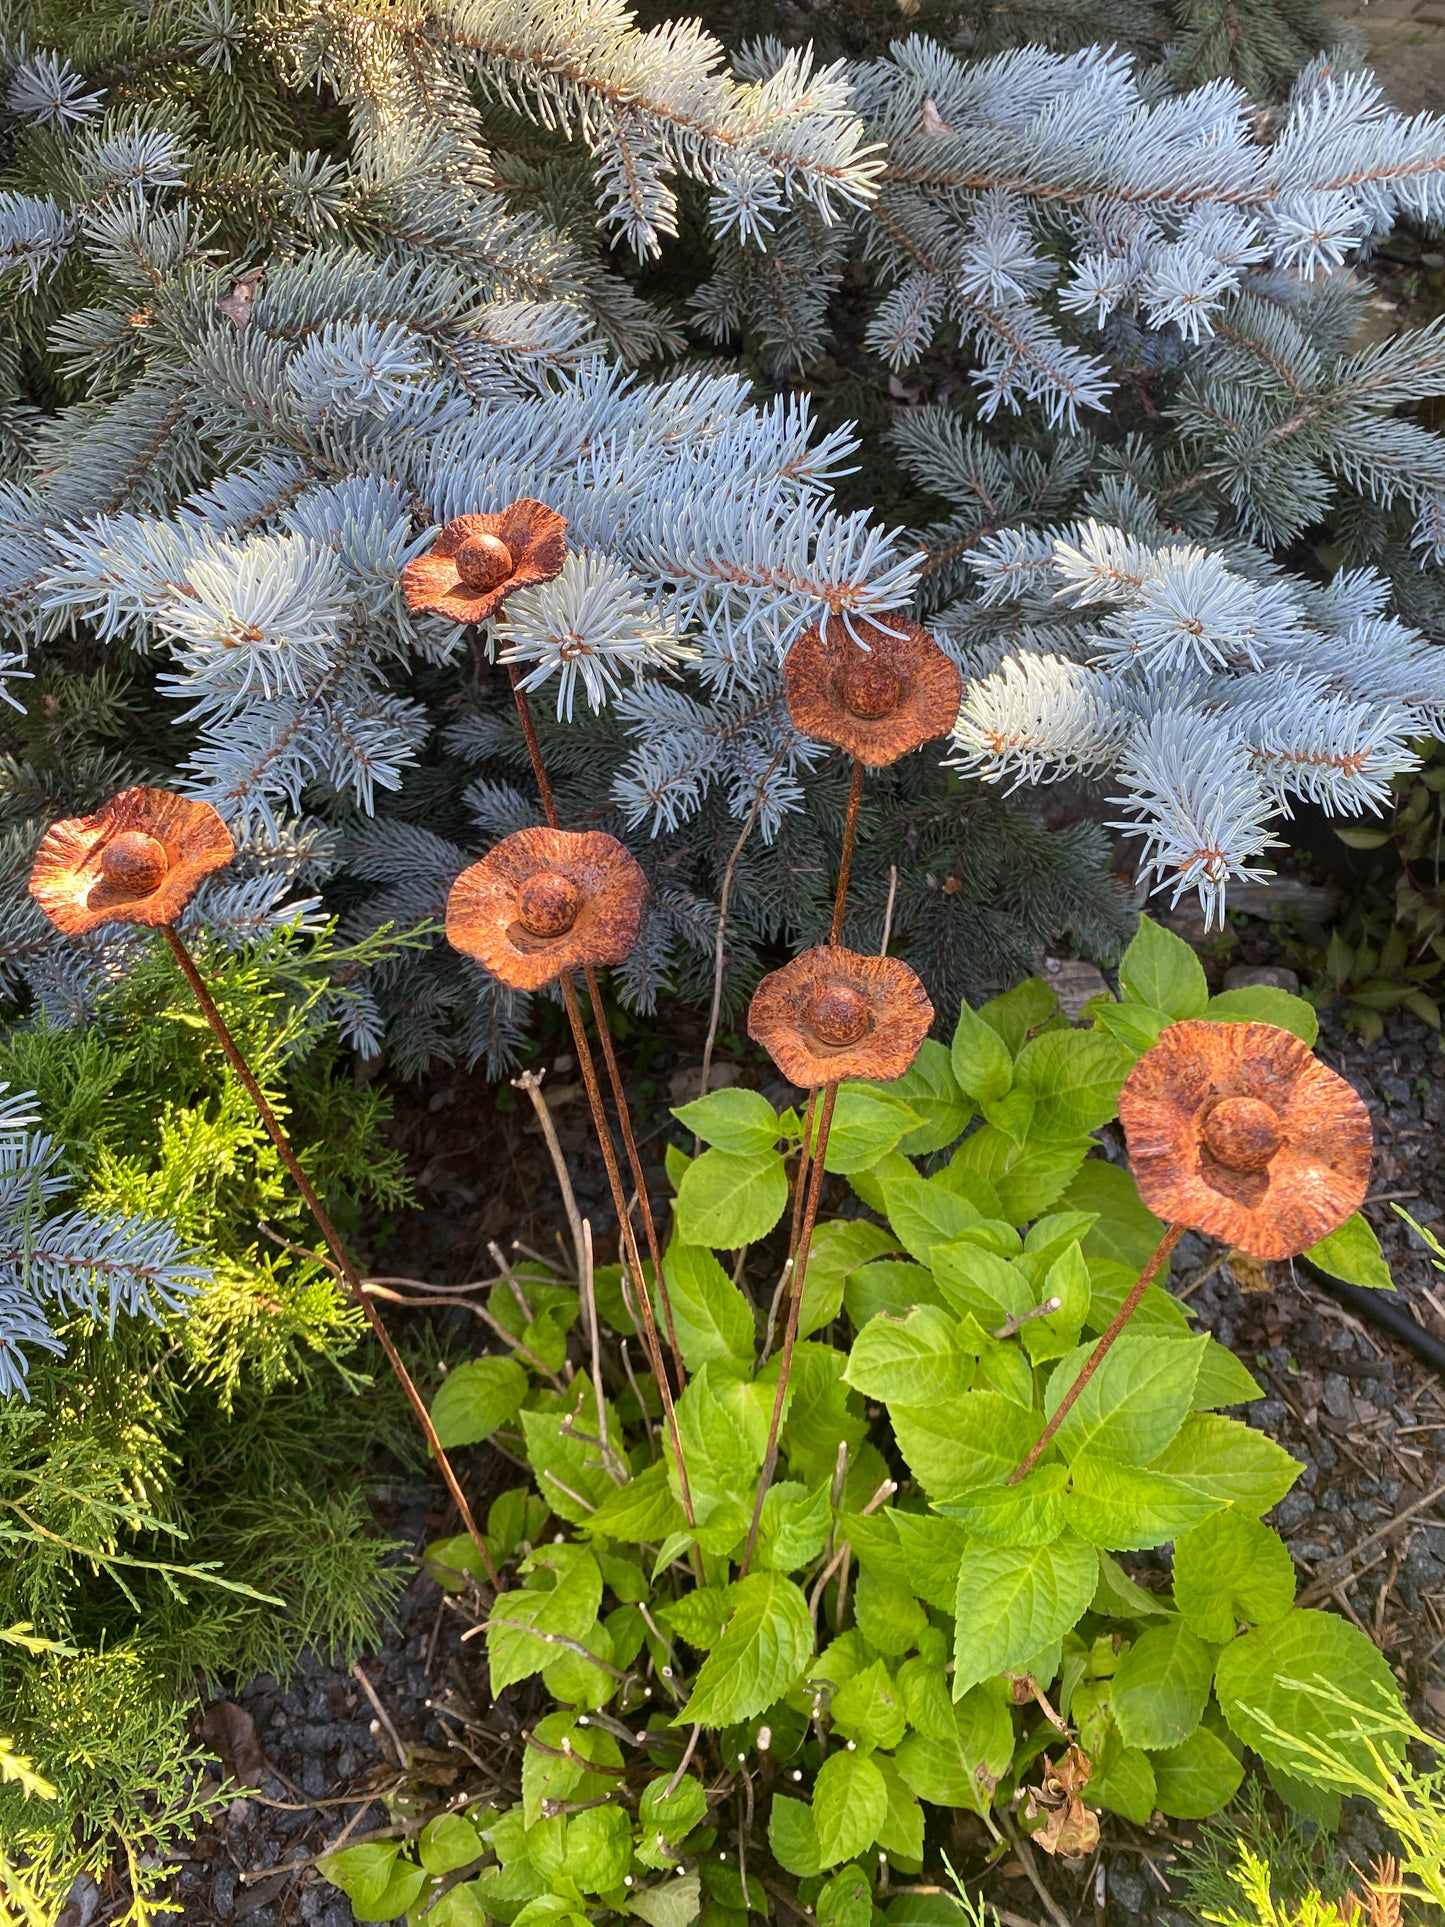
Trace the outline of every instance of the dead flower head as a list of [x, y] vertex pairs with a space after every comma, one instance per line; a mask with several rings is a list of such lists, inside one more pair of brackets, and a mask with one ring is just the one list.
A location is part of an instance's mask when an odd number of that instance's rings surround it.
[[753, 996], [748, 1014], [748, 1035], [767, 1050], [784, 1077], [803, 1089], [852, 1078], [886, 1081], [898, 1078], [910, 1067], [933, 1022], [933, 1007], [918, 976], [899, 959], [859, 954], [836, 946], [810, 949], [762, 979]]
[[903, 615], [889, 614], [886, 627], [858, 617], [852, 626], [866, 647], [860, 647], [840, 619], [804, 630], [789, 651], [784, 664], [785, 695], [791, 720], [799, 733], [845, 750], [867, 767], [887, 766], [931, 740], [948, 734], [957, 720], [962, 697], [960, 670], [920, 625]]
[[575, 833], [537, 826], [511, 834], [456, 879], [448, 897], [446, 929], [449, 942], [515, 990], [535, 990], [552, 981], [563, 969], [620, 964], [634, 948], [648, 885], [639, 864], [618, 840], [602, 832]]
[[561, 572], [565, 558], [566, 518], [537, 500], [520, 499], [496, 514], [465, 515], [447, 523], [427, 554], [416, 557], [403, 568], [401, 582], [408, 607], [414, 611], [434, 610], [460, 623], [480, 623], [492, 617], [512, 591], [552, 579]]
[[1070, 1746], [1056, 1768], [1045, 1756], [1042, 1785], [1029, 1788], [1022, 1814], [1033, 1842], [1049, 1854], [1076, 1860], [1093, 1852], [1098, 1844], [1100, 1829], [1097, 1814], [1084, 1805], [1080, 1794], [1092, 1775], [1092, 1762], [1077, 1746]]
[[231, 863], [236, 848], [223, 820], [211, 805], [159, 789], [136, 787], [121, 792], [91, 816], [58, 821], [47, 830], [37, 852], [29, 885], [31, 894], [48, 917], [65, 935], [81, 935], [106, 922], [171, 925], [206, 875]]
[[1169, 1026], [1131, 1072], [1120, 1093], [1119, 1108], [1134, 1176], [1144, 1202], [1160, 1217], [1213, 1235], [1265, 1262], [1301, 1253], [1341, 1225], [1362, 1204], [1373, 1150], [1368, 1109], [1350, 1085], [1320, 1061], [1298, 1037], [1271, 1024], [1186, 1021]]

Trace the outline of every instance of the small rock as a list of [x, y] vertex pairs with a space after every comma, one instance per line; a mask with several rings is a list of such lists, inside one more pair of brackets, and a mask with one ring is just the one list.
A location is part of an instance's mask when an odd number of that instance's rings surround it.
[[217, 1870], [211, 1884], [211, 1909], [220, 1918], [229, 1918], [233, 1910], [238, 1882], [238, 1877], [234, 1867], [224, 1866]]
[[1112, 1912], [1116, 1911], [1121, 1919], [1135, 1921], [1141, 1912], [1148, 1892], [1143, 1877], [1133, 1868], [1117, 1861], [1109, 1869], [1106, 1889]]
[[1445, 268], [1445, 254], [1433, 251], [1421, 253], [1419, 259], [1420, 265], [1428, 271], [1435, 272]]
[[1286, 1495], [1276, 1506], [1274, 1516], [1278, 1528], [1285, 1533], [1293, 1533], [1312, 1516], [1315, 1510], [1315, 1503], [1308, 1492], [1297, 1487]]
[[[701, 1072], [701, 1064], [674, 1071], [669, 1079], [668, 1090], [670, 1099], [675, 1103], [689, 1101], [698, 1095]], [[738, 1064], [716, 1060], [709, 1066], [709, 1092], [732, 1087], [738, 1083], [742, 1074]]]
[[1278, 988], [1296, 996], [1300, 992], [1300, 980], [1298, 974], [1287, 966], [1233, 966], [1224, 973], [1223, 984], [1225, 989], [1230, 990], [1261, 986]]
[[1325, 1375], [1323, 1401], [1326, 1410], [1331, 1416], [1343, 1421], [1350, 1421], [1356, 1414], [1348, 1380], [1342, 1373], [1332, 1372]]
[[1109, 988], [1100, 970], [1093, 964], [1077, 959], [1060, 959], [1046, 956], [1043, 960], [1041, 975], [1058, 998], [1061, 1010], [1071, 1022], [1077, 1019], [1085, 1006], [1092, 998], [1109, 995]]

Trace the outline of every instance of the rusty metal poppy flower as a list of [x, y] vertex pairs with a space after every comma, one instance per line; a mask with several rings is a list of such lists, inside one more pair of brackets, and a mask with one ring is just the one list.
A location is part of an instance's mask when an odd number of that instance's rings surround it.
[[460, 623], [479, 623], [491, 617], [514, 590], [555, 578], [564, 566], [566, 518], [537, 500], [522, 498], [496, 514], [465, 515], [448, 523], [428, 552], [405, 565], [400, 581], [407, 604], [413, 611], [434, 610]]
[[511, 834], [456, 879], [449, 894], [446, 918], [447, 940], [514, 989], [536, 990], [554, 979], [563, 969], [620, 964], [634, 948], [648, 885], [639, 864], [618, 840], [602, 832], [575, 833], [537, 826]]
[[236, 848], [223, 820], [211, 805], [159, 789], [136, 787], [120, 792], [92, 816], [58, 821], [45, 832], [36, 855], [29, 886], [32, 897], [65, 935], [79, 935], [107, 922], [130, 922], [156, 926], [172, 924], [205, 876], [231, 863]]
[[843, 749], [869, 768], [887, 766], [931, 740], [949, 734], [957, 719], [962, 698], [962, 679], [958, 668], [920, 625], [905, 616], [889, 614], [886, 629], [866, 619], [854, 618], [852, 627], [867, 647], [860, 647], [840, 619], [807, 629], [790, 648], [784, 664], [785, 693], [791, 720], [800, 733]]
[[891, 1080], [901, 1076], [912, 1063], [931, 1026], [935, 1012], [917, 974], [898, 959], [867, 955], [832, 946], [810, 949], [762, 979], [753, 996], [748, 1013], [748, 1035], [766, 1049], [783, 1075], [796, 1086], [810, 1088], [845, 1079]]
[[1366, 1193], [1373, 1145], [1368, 1109], [1350, 1085], [1322, 1063], [1297, 1036], [1270, 1024], [1186, 1021], [1169, 1026], [1129, 1074], [1120, 1093], [1119, 1112], [1139, 1193], [1151, 1210], [1166, 1220], [1211, 1234], [1265, 1262], [1301, 1253], [1341, 1225], [1359, 1206]]

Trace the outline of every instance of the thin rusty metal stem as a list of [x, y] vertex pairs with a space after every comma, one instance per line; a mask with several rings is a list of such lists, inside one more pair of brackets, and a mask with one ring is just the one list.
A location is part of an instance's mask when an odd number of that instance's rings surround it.
[[864, 777], [864, 765], [854, 758], [839, 863], [839, 869], [829, 943], [835, 947], [840, 943]]
[[506, 663], [506, 667], [516, 709], [548, 824], [554, 829], [559, 827], [558, 813], [527, 696], [515, 663]]
[[595, 968], [590, 964], [584, 967], [584, 975], [601, 1045], [625, 1151], [638, 1202], [675, 1370], [678, 1395], [685, 1389], [687, 1383], [668, 1292], [659, 1241], [646, 1180], [636, 1142], [622, 1078], [602, 1004], [601, 990]]
[[1064, 1395], [1059, 1406], [1026, 1456], [1005, 1483], [1010, 1486], [1017, 1484], [1031, 1471], [1049, 1445], [1088, 1382], [1097, 1371], [1186, 1229], [1181, 1223], [1169, 1226], [1114, 1318], [1097, 1343], [1078, 1376]]
[[662, 1352], [650, 1293], [629, 1214], [613, 1140], [606, 1115], [595, 1062], [585, 1030], [576, 988], [570, 971], [562, 971], [559, 980], [597, 1136], [617, 1214], [624, 1258], [633, 1274], [649, 1358], [656, 1379], [677, 1464], [680, 1501], [689, 1527], [696, 1523], [674, 1402]]
[[424, 1403], [372, 1300], [362, 1288], [360, 1277], [334, 1224], [297, 1159], [286, 1134], [215, 1003], [186, 944], [172, 925], [161, 925], [161, 932], [229, 1063], [248, 1094], [282, 1162], [323, 1235], [352, 1298], [360, 1305], [415, 1413], [468, 1533], [480, 1556], [491, 1583], [500, 1592], [501, 1583], [489, 1551]]
[[[598, 1138], [613, 1195], [624, 1249], [630, 1244], [652, 1366], [656, 1374], [678, 1462], [678, 1472], [684, 1512], [690, 1525], [695, 1523], [682, 1448], [647, 1284], [642, 1272], [614, 1146], [571, 973], [563, 971], [560, 982]], [[585, 977], [640, 1206], [668, 1329], [669, 1342], [678, 1372], [679, 1396], [685, 1382], [670, 1304], [667, 1297], [655, 1227], [631, 1123], [630, 1113], [594, 968], [586, 966]], [[507, 666], [514, 702], [549, 825], [559, 827], [555, 802], [527, 696], [514, 663]]]
[[756, 1544], [764, 1501], [776, 1465], [779, 1437], [797, 1333], [811, 1239], [817, 1215], [825, 1171], [827, 1145], [838, 1088], [836, 1082], [825, 1086], [819, 1119], [818, 1143], [814, 1153], [807, 1197], [791, 1285], [787, 1320], [765, 1453], [739, 1577], [746, 1577]]

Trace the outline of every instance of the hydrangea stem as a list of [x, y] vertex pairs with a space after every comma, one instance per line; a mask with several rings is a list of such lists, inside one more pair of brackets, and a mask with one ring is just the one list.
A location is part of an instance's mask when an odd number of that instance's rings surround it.
[[161, 931], [200, 1008], [230, 1064], [248, 1094], [282, 1162], [326, 1241], [349, 1292], [365, 1313], [370, 1326], [415, 1413], [464, 1524], [493, 1586], [500, 1592], [502, 1585], [483, 1535], [477, 1525], [459, 1481], [439, 1439], [426, 1406], [363, 1284], [338, 1231], [300, 1164], [286, 1134], [215, 1003], [191, 953], [173, 925], [161, 925]]
[[1036, 1464], [1051, 1442], [1087, 1384], [1097, 1371], [1186, 1229], [1181, 1223], [1169, 1226], [1110, 1324], [1098, 1341], [1077, 1377], [1065, 1393], [1059, 1405], [1025, 1458], [1005, 1482], [1011, 1486], [1023, 1480]]

